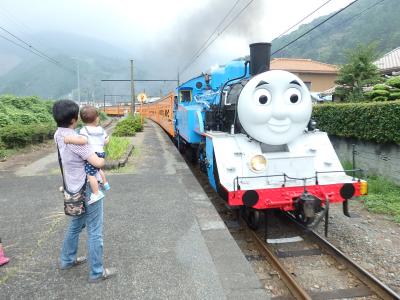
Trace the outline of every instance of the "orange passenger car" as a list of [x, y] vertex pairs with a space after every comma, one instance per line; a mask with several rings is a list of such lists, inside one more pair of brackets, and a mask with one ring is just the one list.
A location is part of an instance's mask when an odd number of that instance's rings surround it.
[[137, 107], [136, 111], [140, 113], [145, 117], [151, 119], [160, 125], [170, 136], [174, 136], [173, 112], [174, 100], [174, 95], [175, 94], [171, 93], [157, 101], [149, 103], [146, 103], [142, 105]]

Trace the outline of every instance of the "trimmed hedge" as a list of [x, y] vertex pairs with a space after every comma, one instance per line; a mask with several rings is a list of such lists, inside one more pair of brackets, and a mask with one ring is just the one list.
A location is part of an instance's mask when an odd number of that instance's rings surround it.
[[400, 88], [400, 76], [396, 76], [391, 78], [386, 81], [386, 84], [392, 87], [399, 88]]
[[22, 125], [9, 125], [4, 127], [0, 129], [0, 138], [5, 147], [8, 148], [22, 147], [30, 144], [43, 142], [44, 140], [52, 138], [56, 128], [55, 124], [50, 123], [48, 124]]
[[391, 101], [389, 102], [349, 103], [341, 104], [327, 104], [314, 106], [313, 111], [313, 116], [317, 123], [317, 127], [321, 130], [325, 131], [330, 134], [343, 137], [350, 137], [365, 140], [374, 141], [378, 143], [395, 143], [400, 144], [400, 124], [399, 120], [400, 112], [400, 101]]
[[141, 124], [141, 120], [140, 116], [136, 115], [134, 118], [131, 114], [129, 116], [119, 122], [116, 126], [113, 132], [113, 135], [116, 136], [120, 137], [125, 136], [133, 136], [138, 132], [142, 131], [143, 129], [143, 125]]

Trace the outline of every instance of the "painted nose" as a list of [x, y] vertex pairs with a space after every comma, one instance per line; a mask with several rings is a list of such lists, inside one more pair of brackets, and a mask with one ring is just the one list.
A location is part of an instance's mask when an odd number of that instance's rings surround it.
[[285, 119], [287, 116], [287, 112], [284, 105], [283, 100], [282, 100], [275, 102], [273, 108], [273, 117], [277, 119]]

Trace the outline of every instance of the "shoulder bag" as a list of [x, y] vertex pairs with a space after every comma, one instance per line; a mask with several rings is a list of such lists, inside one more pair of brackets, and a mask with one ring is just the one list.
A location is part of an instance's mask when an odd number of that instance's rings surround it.
[[85, 213], [86, 186], [86, 179], [83, 186], [79, 191], [75, 193], [71, 193], [67, 188], [65, 181], [60, 152], [57, 144], [58, 155], [58, 159], [62, 176], [63, 182], [64, 207], [64, 211], [66, 215], [73, 216], [79, 216]]

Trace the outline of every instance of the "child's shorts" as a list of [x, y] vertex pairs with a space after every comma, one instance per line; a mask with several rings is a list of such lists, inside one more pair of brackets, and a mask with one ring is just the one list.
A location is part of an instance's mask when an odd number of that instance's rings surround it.
[[[95, 176], [96, 174], [99, 170], [99, 168], [97, 168], [90, 164], [90, 163], [86, 161], [85, 164], [85, 171], [88, 176]], [[101, 158], [105, 158], [105, 152], [96, 152], [97, 156]]]

